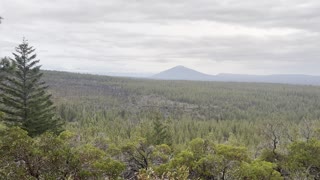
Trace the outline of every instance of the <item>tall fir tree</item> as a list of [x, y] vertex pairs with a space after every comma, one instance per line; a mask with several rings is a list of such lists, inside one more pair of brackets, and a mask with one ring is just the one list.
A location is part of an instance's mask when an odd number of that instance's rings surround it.
[[14, 69], [10, 74], [0, 85], [0, 89], [2, 93], [0, 101], [0, 110], [6, 114], [3, 118], [5, 123], [11, 125], [19, 126], [28, 132], [29, 136], [33, 137], [41, 134], [47, 131], [60, 132], [63, 124], [59, 119], [55, 117], [55, 108], [51, 99], [51, 95], [47, 93], [48, 86], [40, 79], [43, 75], [40, 71], [39, 60], [35, 60], [36, 58], [35, 49], [29, 45], [27, 41], [23, 39], [23, 43], [16, 48], [16, 53], [13, 53], [15, 59], [11, 59], [15, 65]]

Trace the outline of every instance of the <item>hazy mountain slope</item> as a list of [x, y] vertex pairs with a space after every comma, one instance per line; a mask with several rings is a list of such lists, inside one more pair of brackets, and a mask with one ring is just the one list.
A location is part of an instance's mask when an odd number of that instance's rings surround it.
[[173, 68], [172, 68], [155, 75], [150, 78], [154, 79], [173, 80], [196, 80], [200, 81], [211, 80], [212, 78], [212, 76], [196, 71], [192, 69], [187, 68], [183, 66], [177, 66]]
[[174, 80], [185, 80], [206, 81], [210, 81], [233, 82], [252, 82], [273, 83], [289, 84], [308, 85], [320, 85], [320, 76], [300, 75], [252, 75], [230, 74], [226, 74], [210, 75], [199, 72], [182, 66], [178, 66], [159, 73], [151, 77], [151, 79]]

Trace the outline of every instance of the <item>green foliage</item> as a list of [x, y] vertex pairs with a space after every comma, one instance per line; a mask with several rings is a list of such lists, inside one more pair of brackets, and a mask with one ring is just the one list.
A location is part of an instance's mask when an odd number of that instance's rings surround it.
[[107, 156], [106, 152], [103, 151], [93, 146], [89, 145], [86, 145], [77, 150], [78, 153], [79, 163], [81, 163], [81, 167], [80, 176], [83, 178], [87, 179], [91, 177], [94, 177], [100, 179], [104, 177], [108, 177], [112, 179], [117, 179], [125, 167], [123, 164], [118, 161], [114, 160]]
[[241, 161], [245, 161], [249, 159], [247, 149], [244, 147], [239, 147], [228, 145], [222, 144], [220, 144], [216, 146], [215, 150], [217, 155], [223, 156], [223, 159], [227, 161], [232, 160]]
[[179, 167], [175, 170], [177, 171], [163, 173], [159, 175], [159, 174], [155, 172], [152, 168], [150, 168], [146, 170], [144, 169], [139, 171], [137, 178], [140, 180], [163, 180], [167, 179], [172, 180], [177, 180], [188, 179], [189, 173], [189, 171], [187, 167], [183, 166], [184, 167]]
[[[35, 49], [29, 46], [25, 39], [16, 49], [16, 53], [12, 53], [15, 57], [13, 61], [15, 65], [13, 72], [6, 76], [6, 81], [1, 83], [1, 92], [2, 90], [0, 110], [5, 113], [4, 120], [7, 124], [19, 126], [27, 131], [30, 136], [37, 136], [47, 131], [60, 132], [62, 124], [55, 117], [53, 103], [51, 100], [51, 95], [48, 95], [46, 91], [47, 87], [43, 81], [41, 81], [42, 73], [40, 73], [40, 66], [38, 66], [39, 60], [35, 60], [36, 56], [34, 53]], [[5, 61], [3, 68], [7, 67], [9, 62]]]
[[177, 154], [170, 163], [170, 168], [175, 169], [175, 167], [180, 167], [184, 166], [188, 167], [190, 173], [190, 177], [194, 178], [211, 179], [225, 179], [232, 178], [234, 173], [240, 166], [241, 162], [246, 162], [250, 160], [246, 148], [222, 144], [213, 144], [206, 140], [200, 139], [202, 138], [198, 138], [191, 141], [187, 151], [183, 151]]
[[2, 173], [2, 177], [6, 177], [9, 179], [19, 179], [23, 177], [27, 178], [44, 179], [61, 178], [69, 176], [76, 173], [78, 168], [72, 152], [68, 146], [58, 137], [56, 137], [51, 134], [47, 133], [36, 139], [31, 139], [27, 134], [27, 132], [19, 128], [11, 128], [6, 130], [5, 135], [1, 138], [2, 142], [0, 148], [0, 154], [4, 155], [0, 159], [3, 168], [1, 169]]
[[237, 173], [239, 174], [236, 175], [237, 179], [259, 180], [279, 180], [284, 179], [282, 178], [280, 173], [274, 170], [276, 166], [277, 165], [271, 164], [273, 163], [262, 161], [256, 160], [249, 163], [245, 162], [241, 163], [239, 170], [237, 170]]
[[118, 179], [118, 178], [125, 168], [125, 165], [118, 161], [116, 161], [110, 158], [102, 160], [94, 163], [93, 166], [94, 169], [97, 169], [98, 172], [100, 177], [104, 177], [106, 176], [110, 178], [111, 179]]
[[275, 154], [272, 150], [268, 149], [264, 149], [261, 153], [259, 159], [265, 161], [277, 164], [278, 166], [282, 166], [283, 165], [282, 162], [286, 157], [282, 154], [278, 153]]
[[122, 163], [109, 157], [104, 151], [90, 145], [86, 145], [84, 146], [75, 144], [75, 137], [72, 133], [66, 132], [61, 133], [59, 137], [50, 133], [45, 133], [38, 137], [33, 139], [22, 129], [16, 127], [14, 128], [10, 128], [5, 130], [4, 134], [1, 138], [0, 151], [0, 179], [6, 178], [7, 179], [65, 179], [94, 178], [103, 179], [101, 178], [117, 179], [125, 167]]
[[[0, 144], [0, 152], [1, 156], [0, 163], [0, 175], [1, 179], [7, 178], [10, 179], [18, 179], [29, 178], [37, 176], [36, 172], [39, 167], [38, 162], [34, 157], [36, 153], [32, 148], [33, 143], [31, 138], [26, 134], [28, 133], [18, 128], [12, 128], [2, 134]], [[35, 165], [33, 168], [30, 163], [34, 163]]]
[[161, 121], [161, 119], [158, 114], [153, 121], [153, 132], [151, 140], [152, 140], [151, 142], [156, 145], [164, 144], [168, 144], [171, 145], [172, 143], [171, 135], [169, 131], [168, 125]]
[[[251, 159], [246, 148], [227, 144], [218, 144], [199, 138], [190, 141], [186, 150], [180, 151], [174, 154], [170, 146], [165, 144], [154, 146], [147, 143], [145, 139], [140, 138], [133, 142], [125, 143], [122, 147], [120, 152], [107, 141], [102, 141], [105, 146], [98, 143], [90, 144], [91, 143], [83, 144], [78, 139], [78, 135], [67, 131], [63, 132], [58, 136], [51, 133], [45, 133], [35, 138], [28, 136], [27, 132], [17, 127], [10, 128], [4, 127], [0, 129], [0, 178], [13, 179], [102, 179], [106, 178], [113, 179], [123, 178], [128, 179], [137, 177], [141, 179], [227, 179], [276, 180], [288, 177], [295, 179], [303, 178], [308, 179], [313, 178], [317, 178], [319, 174], [320, 156], [318, 157], [320, 146], [320, 141], [313, 139], [307, 141], [295, 142], [290, 145], [285, 158], [281, 158], [281, 163], [284, 167], [282, 171], [278, 164], [261, 160], [268, 156], [264, 155], [257, 159]], [[268, 151], [273, 155], [272, 151]]]
[[172, 156], [172, 151], [170, 147], [171, 146], [165, 145], [167, 144], [163, 144], [161, 145], [157, 145], [154, 149], [151, 155], [151, 157], [153, 165], [159, 165], [164, 164], [169, 162], [170, 158], [171, 154]]
[[288, 169], [292, 172], [294, 172], [293, 175], [300, 175], [298, 176], [304, 175], [308, 178], [314, 177], [319, 177], [320, 175], [320, 141], [313, 139], [311, 139], [311, 140], [303, 142], [299, 141], [294, 143], [289, 146], [288, 158], [287, 163], [288, 161]]
[[243, 147], [239, 147], [228, 145], [223, 144], [219, 144], [215, 146], [215, 155], [214, 153], [215, 158], [214, 159], [219, 175], [217, 176], [223, 179], [229, 179], [233, 177], [233, 174], [236, 169], [240, 167], [241, 162], [246, 162], [250, 160], [248, 156], [248, 154], [247, 149]]
[[188, 145], [188, 149], [194, 154], [195, 158], [199, 158], [209, 150], [210, 150], [211, 147], [208, 146], [210, 146], [208, 142], [208, 141], [205, 140], [200, 138], [195, 138], [197, 139], [193, 139]]
[[188, 151], [180, 151], [182, 152], [178, 153], [170, 163], [170, 168], [174, 168], [184, 166], [189, 167], [187, 168], [192, 169], [194, 167], [195, 159], [194, 154], [192, 152]]

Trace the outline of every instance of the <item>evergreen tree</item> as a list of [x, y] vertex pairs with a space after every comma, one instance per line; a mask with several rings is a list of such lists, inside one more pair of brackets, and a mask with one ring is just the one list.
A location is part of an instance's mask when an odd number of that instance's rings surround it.
[[55, 117], [54, 109], [55, 109], [51, 100], [51, 95], [46, 92], [47, 88], [45, 82], [41, 81], [42, 74], [40, 71], [39, 60], [35, 60], [36, 56], [34, 48], [28, 45], [27, 41], [23, 39], [23, 43], [16, 48], [16, 53], [13, 53], [14, 57], [13, 61], [15, 65], [14, 69], [10, 74], [1, 84], [0, 88], [2, 92], [2, 97], [0, 100], [0, 111], [5, 112], [4, 120], [7, 125], [16, 125], [27, 131], [30, 136], [33, 137], [41, 134], [47, 131], [58, 132], [61, 130], [62, 123]]
[[172, 143], [172, 141], [170, 133], [167, 125], [163, 122], [161, 120], [160, 116], [156, 116], [153, 122], [153, 134], [152, 143], [156, 145], [166, 144], [171, 145]]

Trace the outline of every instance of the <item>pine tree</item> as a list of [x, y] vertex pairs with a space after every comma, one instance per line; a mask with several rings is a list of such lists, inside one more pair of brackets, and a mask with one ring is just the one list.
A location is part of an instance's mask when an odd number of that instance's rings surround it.
[[160, 116], [156, 116], [154, 119], [153, 124], [153, 134], [152, 143], [156, 145], [166, 144], [171, 145], [172, 141], [168, 127], [163, 121], [162, 123]]
[[0, 88], [2, 92], [2, 97], [0, 100], [0, 111], [4, 112], [5, 114], [4, 120], [6, 124], [19, 126], [28, 132], [29, 136], [33, 137], [41, 134], [47, 131], [60, 132], [62, 124], [55, 116], [53, 103], [51, 100], [51, 95], [46, 92], [48, 86], [45, 85], [45, 82], [41, 81], [42, 74], [40, 71], [39, 60], [35, 60], [36, 56], [34, 48], [29, 46], [26, 40], [23, 40], [23, 43], [16, 48], [16, 53], [13, 53], [14, 57], [13, 61], [15, 65], [14, 71], [1, 83]]

